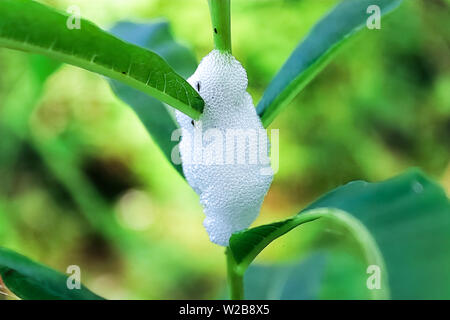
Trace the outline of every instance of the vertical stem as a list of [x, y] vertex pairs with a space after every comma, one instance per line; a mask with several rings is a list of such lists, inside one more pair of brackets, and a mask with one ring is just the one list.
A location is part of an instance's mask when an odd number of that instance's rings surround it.
[[215, 48], [223, 52], [231, 53], [231, 29], [230, 6], [230, 0], [208, 0], [209, 4], [210, 12], [212, 23], [214, 39]]
[[228, 287], [229, 295], [231, 300], [244, 300], [244, 296], [243, 275], [239, 274], [236, 270], [236, 263], [232, 254], [228, 246], [226, 250], [227, 262], [227, 269]]
[[[231, 29], [230, 6], [230, 0], [208, 0], [212, 24], [215, 49], [231, 54]], [[227, 269], [227, 276], [230, 299], [235, 300], [244, 300], [243, 276], [236, 271], [236, 263], [232, 254], [229, 248], [226, 249]]]

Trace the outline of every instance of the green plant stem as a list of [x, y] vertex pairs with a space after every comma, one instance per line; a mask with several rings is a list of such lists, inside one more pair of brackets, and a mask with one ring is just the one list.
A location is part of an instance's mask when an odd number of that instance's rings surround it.
[[[230, 0], [208, 0], [212, 22], [213, 34], [215, 49], [231, 54], [231, 29], [230, 6]], [[228, 286], [230, 299], [235, 300], [243, 300], [244, 298], [243, 275], [237, 271], [237, 266], [231, 251], [228, 247], [226, 250], [227, 270]]]
[[227, 271], [228, 287], [229, 295], [231, 300], [243, 300], [244, 298], [243, 274], [239, 273], [236, 267], [236, 263], [233, 256], [231, 250], [227, 247], [226, 251], [227, 267]]
[[223, 52], [231, 53], [231, 29], [230, 6], [230, 0], [208, 0], [209, 4], [210, 12], [212, 23], [214, 39], [215, 48]]

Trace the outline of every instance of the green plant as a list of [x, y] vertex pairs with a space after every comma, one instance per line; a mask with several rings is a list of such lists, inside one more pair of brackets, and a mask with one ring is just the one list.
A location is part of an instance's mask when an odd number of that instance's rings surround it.
[[[443, 191], [420, 172], [413, 170], [393, 179], [380, 183], [355, 182], [332, 191], [290, 219], [238, 232], [232, 235], [226, 251], [231, 299], [240, 299], [270, 290], [251, 289], [262, 285], [265, 279], [277, 279], [269, 275], [283, 274], [287, 280], [281, 284], [267, 284], [267, 288], [278, 285], [281, 297], [289, 299], [301, 297], [302, 290], [307, 287], [307, 272], [294, 275], [292, 267], [281, 266], [270, 269], [247, 269], [258, 254], [274, 240], [304, 223], [326, 223], [344, 229], [357, 245], [364, 257], [364, 263], [351, 265], [352, 281], [359, 282], [361, 297], [374, 298], [441, 298], [450, 296], [447, 272], [450, 262], [447, 252], [450, 247], [450, 204]], [[199, 119], [204, 107], [203, 98], [185, 79], [195, 70], [195, 60], [187, 49], [175, 43], [167, 31], [167, 24], [159, 22], [148, 26], [146, 38], [135, 45], [120, 40], [85, 20], [81, 21], [82, 29], [68, 30], [66, 26], [67, 16], [28, 0], [1, 0], [0, 5], [0, 46], [35, 52], [109, 77], [111, 84], [117, 95], [134, 109], [156, 142], [169, 160], [175, 143], [169, 138], [178, 126], [170, 111], [163, 103], [168, 104], [194, 119]], [[371, 4], [377, 4], [384, 15], [397, 7], [401, 0], [347, 0], [340, 4], [313, 28], [311, 32], [293, 53], [272, 82], [256, 108], [266, 128], [289, 101], [302, 90], [329, 61], [350, 36], [364, 27], [367, 17], [366, 8]], [[6, 249], [0, 249], [0, 273], [7, 287], [21, 298], [82, 299], [99, 298], [84, 288], [72, 294], [65, 286], [65, 277]], [[231, 53], [230, 0], [210, 0], [213, 33], [215, 46], [219, 51]], [[330, 280], [328, 285], [338, 285], [342, 280], [332, 276], [332, 271], [323, 268], [323, 257], [329, 260], [334, 269], [346, 269], [348, 262], [339, 260], [339, 250], [326, 250], [318, 252], [319, 256], [307, 257], [297, 268], [314, 268]], [[366, 268], [371, 265], [379, 266], [384, 274], [381, 290], [370, 290], [365, 287]], [[386, 234], [383, 230], [387, 225], [408, 223], [415, 232], [398, 235]], [[113, 28], [112, 32], [125, 40], [137, 25], [122, 23]], [[327, 298], [326, 291], [313, 297]], [[288, 288], [291, 283], [295, 284], [295, 294]], [[171, 162], [178, 171], [183, 174], [180, 166]], [[427, 264], [430, 254], [435, 264]], [[275, 298], [268, 295], [256, 298]], [[248, 289], [245, 297], [244, 287]]]

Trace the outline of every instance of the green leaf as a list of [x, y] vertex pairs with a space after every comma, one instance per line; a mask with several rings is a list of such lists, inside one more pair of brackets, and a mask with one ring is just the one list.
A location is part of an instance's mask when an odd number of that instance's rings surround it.
[[[129, 22], [120, 22], [114, 26], [111, 30], [113, 34], [122, 39], [151, 50], [163, 57], [172, 68], [181, 75], [186, 78], [190, 76], [196, 69], [197, 63], [194, 55], [188, 48], [176, 42], [173, 38], [168, 21], [160, 20], [144, 24], [140, 24]], [[180, 142], [171, 140], [172, 133], [179, 127], [173, 116], [172, 110], [156, 99], [148, 96], [131, 87], [114, 80], [109, 82], [113, 90], [118, 97], [132, 108], [144, 125], [147, 130], [158, 145], [167, 159], [183, 177], [183, 172], [180, 164], [174, 164], [171, 158], [172, 149]]]
[[367, 12], [367, 8], [371, 5], [378, 5], [383, 16], [400, 5], [401, 0], [344, 0], [335, 7], [332, 11], [316, 24], [304, 40], [297, 47], [276, 75], [269, 85], [257, 107], [257, 111], [260, 116], [264, 126], [267, 127], [281, 111], [331, 60], [336, 54], [339, 48], [354, 34], [366, 26], [366, 21], [371, 16]]
[[[338, 250], [327, 248], [317, 249], [301, 259], [300, 261], [265, 265], [257, 264], [251, 265], [246, 273], [244, 284], [247, 299], [255, 300], [267, 299], [294, 300], [343, 299], [387, 299], [389, 295], [389, 288], [385, 282], [380, 290], [370, 290], [366, 284], [368, 276], [366, 262], [352, 254], [348, 254], [348, 247]], [[320, 237], [318, 241], [324, 241], [324, 237]]]
[[0, 247], [0, 275], [7, 288], [20, 298], [32, 300], [98, 300], [103, 299], [83, 286], [79, 289], [68, 289], [67, 284], [68, 276], [62, 274], [56, 271], [35, 262], [17, 253], [5, 248]]
[[292, 299], [301, 300], [311, 300], [318, 299], [323, 280], [322, 277], [325, 271], [327, 260], [327, 256], [321, 252], [312, 255], [304, 259], [300, 262], [275, 265], [252, 265], [246, 273], [246, 277], [244, 279], [244, 283], [246, 299], [253, 300], [288, 300]]
[[195, 90], [160, 57], [155, 53], [123, 41], [104, 31], [87, 20], [81, 19], [80, 29], [71, 29], [67, 28], [68, 15], [56, 11], [36, 2], [28, 0], [1, 0], [0, 5], [0, 46], [42, 54], [61, 61], [98, 73], [127, 84], [176, 108], [193, 118], [198, 119], [203, 110], [204, 102]]
[[[291, 219], [250, 229], [233, 235], [230, 240], [230, 249], [236, 262], [235, 271], [242, 274], [257, 255], [271, 242], [294, 228], [306, 222], [326, 220], [332, 225], [344, 228], [359, 246], [364, 255], [365, 266], [378, 265], [382, 270], [384, 284], [381, 288], [390, 289], [390, 297], [396, 299], [441, 299], [450, 298], [450, 225], [450, 202], [442, 189], [417, 170], [411, 170], [404, 174], [381, 183], [353, 182], [332, 191], [309, 206]], [[385, 297], [389, 292], [380, 292], [380, 297]], [[334, 273], [341, 269], [334, 267]], [[363, 267], [361, 272], [366, 272]]]

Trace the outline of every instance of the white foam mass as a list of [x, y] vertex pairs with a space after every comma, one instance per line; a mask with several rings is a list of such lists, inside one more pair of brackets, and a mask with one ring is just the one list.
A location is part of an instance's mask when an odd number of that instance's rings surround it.
[[[198, 121], [194, 121], [183, 113], [176, 111], [176, 118], [182, 130], [182, 137], [179, 145], [183, 169], [187, 181], [199, 196], [206, 217], [203, 223], [212, 242], [222, 246], [227, 246], [232, 233], [249, 227], [259, 214], [261, 205], [272, 181], [273, 175], [268, 158], [268, 140], [267, 135], [257, 114], [251, 96], [246, 92], [248, 82], [245, 68], [231, 55], [214, 50], [203, 58], [197, 69], [188, 81], [199, 93], [205, 102], [204, 112]], [[245, 130], [258, 133], [258, 139], [246, 139], [246, 143], [239, 145], [235, 137], [227, 136], [231, 129]], [[250, 152], [254, 153], [260, 149], [268, 161], [264, 164], [260, 158], [255, 162], [250, 160]], [[203, 134], [202, 149], [198, 149], [197, 138]], [[245, 163], [237, 161], [239, 155], [245, 155]], [[234, 152], [234, 162], [226, 162], [230, 159], [230, 151]]]

